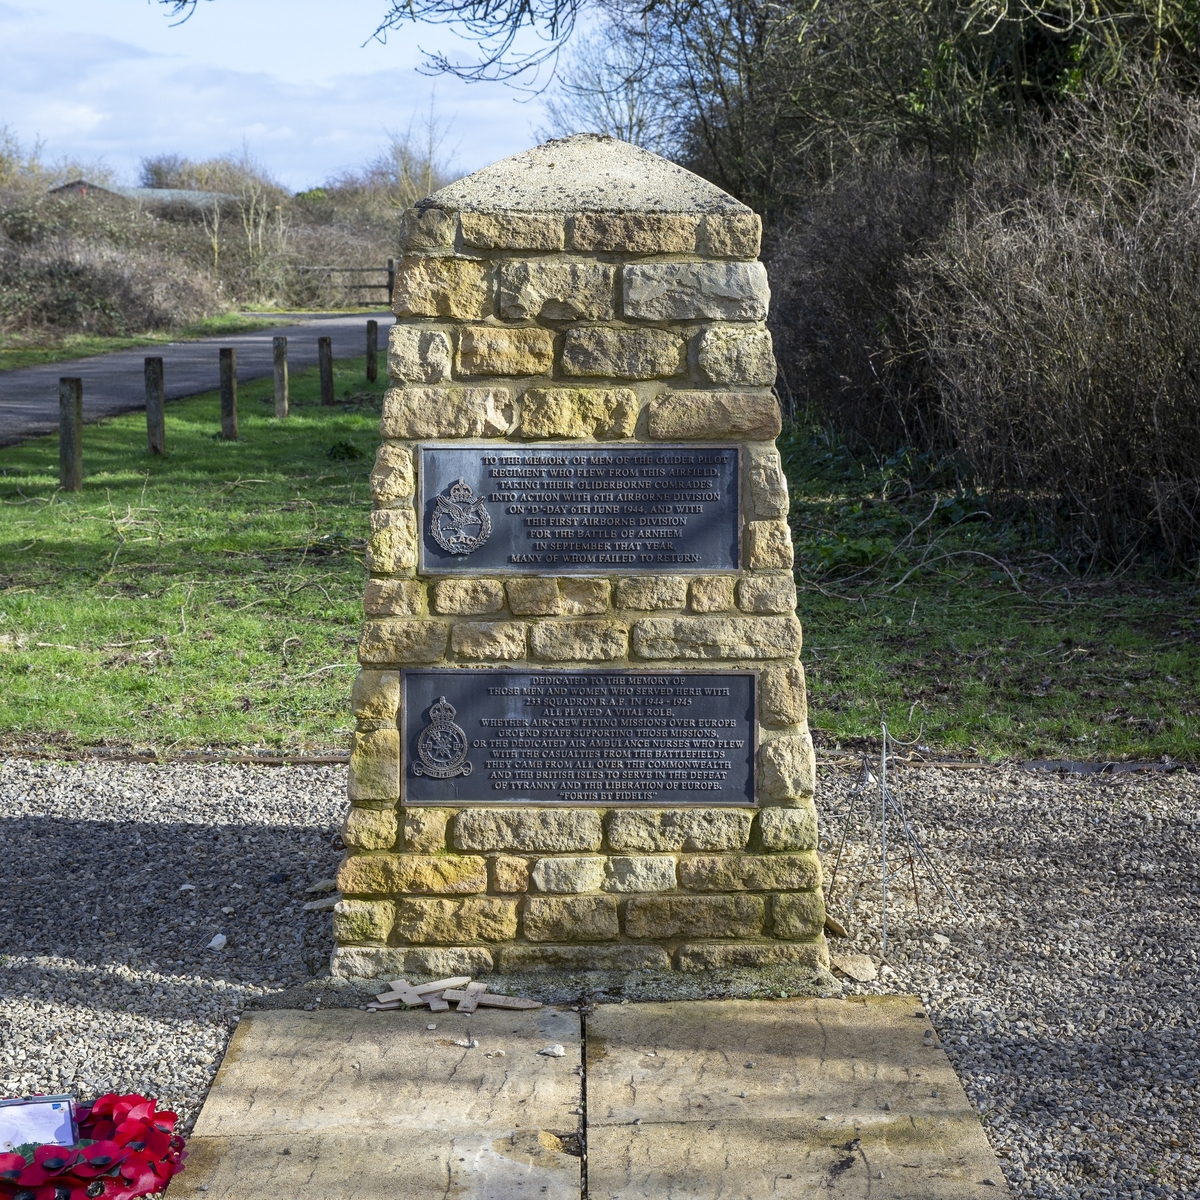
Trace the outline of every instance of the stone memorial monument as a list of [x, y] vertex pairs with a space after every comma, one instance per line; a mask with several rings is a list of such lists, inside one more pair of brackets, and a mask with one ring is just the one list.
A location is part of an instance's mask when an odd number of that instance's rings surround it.
[[371, 479], [374, 498], [352, 754], [332, 970], [347, 976], [573, 970], [682, 970], [827, 964], [814, 791], [785, 480], [774, 444], [780, 425], [758, 216], [719, 189], [666, 160], [611, 138], [583, 134], [516, 155], [444, 188], [409, 212], [396, 279], [381, 444]]

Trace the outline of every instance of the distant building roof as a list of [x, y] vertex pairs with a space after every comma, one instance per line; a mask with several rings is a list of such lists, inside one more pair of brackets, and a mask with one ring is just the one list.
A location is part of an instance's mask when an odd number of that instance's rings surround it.
[[205, 208], [215, 203], [237, 200], [235, 196], [226, 193], [189, 189], [105, 186], [78, 179], [52, 189], [49, 194], [55, 195], [72, 194], [87, 195], [94, 192], [106, 195], [114, 195], [141, 203], [179, 204]]

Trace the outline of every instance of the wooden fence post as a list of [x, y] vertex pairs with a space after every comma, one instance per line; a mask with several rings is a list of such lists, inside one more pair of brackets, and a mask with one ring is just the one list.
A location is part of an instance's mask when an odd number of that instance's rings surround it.
[[387, 291], [389, 308], [391, 307], [395, 283], [396, 274], [395, 259], [390, 257], [387, 261]]
[[333, 357], [330, 337], [318, 337], [318, 346], [319, 368], [321, 405], [326, 406], [331, 406], [335, 404], [333, 375]]
[[366, 372], [367, 381], [373, 382], [377, 380], [378, 322], [372, 318], [367, 323]]
[[164, 369], [162, 357], [145, 357], [144, 364], [148, 453], [165, 456]]
[[220, 366], [221, 422], [221, 435], [224, 440], [238, 440], [236, 358], [235, 348], [223, 348], [219, 350]]
[[82, 486], [82, 427], [83, 421], [82, 398], [82, 382], [80, 378], [62, 377], [59, 382], [60, 422], [60, 488], [65, 491], [79, 492]]
[[276, 418], [286, 418], [289, 414], [289, 390], [287, 348], [287, 338], [283, 336], [274, 336], [273, 342], [274, 398], [274, 414]]

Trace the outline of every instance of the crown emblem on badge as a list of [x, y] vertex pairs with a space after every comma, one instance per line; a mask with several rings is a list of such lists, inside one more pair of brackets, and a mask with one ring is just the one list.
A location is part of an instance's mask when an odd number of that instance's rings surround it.
[[475, 551], [487, 541], [492, 530], [491, 519], [483, 500], [462, 477], [437, 496], [430, 522], [429, 533], [437, 544], [452, 555], [465, 556]]
[[416, 746], [418, 761], [413, 763], [413, 775], [439, 779], [450, 779], [459, 775], [468, 776], [472, 771], [472, 764], [467, 760], [468, 742], [465, 732], [455, 723], [456, 709], [442, 696], [429, 709], [429, 724], [418, 737]]

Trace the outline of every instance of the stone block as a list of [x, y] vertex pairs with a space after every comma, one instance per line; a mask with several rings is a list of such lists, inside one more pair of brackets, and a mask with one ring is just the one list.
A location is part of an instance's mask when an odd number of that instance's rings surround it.
[[530, 863], [528, 859], [506, 855], [498, 855], [490, 859], [491, 871], [491, 890], [498, 893], [523, 894], [529, 890]]
[[571, 224], [570, 243], [572, 249], [584, 251], [614, 251], [633, 254], [691, 253], [695, 250], [699, 217], [689, 214], [627, 212], [623, 213], [582, 213], [575, 216]]
[[597, 971], [629, 972], [642, 970], [663, 971], [670, 969], [670, 960], [665, 950], [658, 946], [618, 944], [562, 945], [533, 945], [515, 944], [498, 948], [497, 955], [499, 971], [508, 974], [545, 970], [578, 972]]
[[782, 469], [778, 451], [753, 451], [749, 456], [747, 475], [752, 515], [758, 518], [786, 518], [789, 510], [789, 498], [787, 481]]
[[434, 608], [438, 613], [464, 615], [479, 615], [495, 613], [503, 609], [505, 601], [504, 588], [501, 581], [492, 579], [443, 579], [436, 583], [434, 589]]
[[631, 938], [663, 939], [681, 937], [761, 937], [765, 918], [765, 903], [763, 897], [747, 894], [717, 896], [683, 896], [679, 895], [635, 896], [626, 903], [625, 932]]
[[349, 848], [363, 850], [388, 850], [395, 844], [398, 828], [397, 816], [394, 809], [380, 810], [352, 807], [346, 815], [341, 832], [344, 844]]
[[429, 619], [390, 618], [369, 621], [365, 623], [359, 647], [359, 660], [364, 665], [391, 665], [413, 663], [432, 663], [440, 661], [445, 657], [449, 636], [449, 627], [446, 622]]
[[767, 667], [760, 673], [758, 688], [758, 703], [759, 719], [762, 724], [774, 728], [779, 728], [802, 724], [807, 720], [807, 710], [804, 668], [799, 662]]
[[370, 901], [341, 899], [333, 910], [333, 934], [335, 942], [341, 944], [371, 942], [386, 943], [390, 935], [395, 917], [395, 903], [389, 900], [374, 900]]
[[453, 844], [459, 850], [492, 851], [565, 852], [599, 849], [603, 840], [599, 813], [590, 810], [550, 809], [480, 809], [461, 810], [454, 821]]
[[460, 658], [473, 661], [513, 661], [526, 657], [526, 625], [522, 622], [459, 622], [453, 624], [451, 639], [452, 650]]
[[466, 895], [485, 892], [487, 887], [486, 863], [482, 857], [470, 855], [428, 855], [388, 853], [353, 855], [344, 859], [340, 867], [337, 879], [339, 890], [347, 894], [384, 895], [401, 895], [415, 893]]
[[565, 375], [638, 379], [668, 378], [683, 373], [686, 368], [686, 342], [681, 336], [661, 329], [631, 329], [607, 327], [569, 328], [564, 336], [562, 355], [562, 370]]
[[441, 317], [463, 321], [482, 320], [491, 315], [492, 307], [490, 271], [485, 264], [475, 260], [445, 256], [405, 256], [397, 265], [391, 308], [397, 317]]
[[528, 376], [546, 374], [552, 369], [554, 356], [554, 336], [549, 330], [538, 328], [509, 328], [486, 326], [462, 328], [459, 340], [458, 369], [462, 375]]
[[649, 406], [648, 429], [650, 438], [657, 440], [681, 440], [720, 438], [738, 438], [773, 440], [779, 436], [782, 426], [778, 402], [770, 393], [674, 391], [665, 393], [651, 401]]
[[539, 859], [532, 868], [530, 879], [539, 891], [549, 893], [578, 893], [598, 891], [604, 882], [606, 858], [598, 856], [563, 856]]
[[716, 576], [699, 576], [693, 579], [691, 585], [691, 608], [693, 612], [704, 613], [730, 611], [734, 606], [734, 591], [735, 577], [718, 575]]
[[373, 500], [377, 503], [388, 503], [409, 498], [414, 494], [414, 476], [411, 453], [406, 448], [385, 443], [379, 447], [370, 477], [370, 487]]
[[403, 812], [403, 843], [405, 850], [413, 853], [431, 855], [441, 854], [447, 847], [447, 824], [454, 810], [429, 808], [405, 808]]
[[826, 914], [822, 892], [814, 891], [777, 895], [772, 898], [772, 929], [775, 936], [780, 938], [810, 941], [822, 936]]
[[668, 891], [676, 887], [676, 859], [671, 856], [653, 855], [649, 856], [614, 856], [606, 859], [606, 876], [602, 886], [605, 891], [621, 893], [636, 893]]
[[417, 559], [417, 533], [415, 512], [408, 506], [402, 508], [374, 510], [371, 515], [371, 525], [372, 531], [367, 543], [366, 560], [367, 571], [380, 574], [392, 574], [415, 567]]
[[483, 212], [463, 211], [460, 218], [463, 245], [483, 249], [544, 250], [562, 250], [565, 242], [564, 219], [561, 215], [549, 213]]
[[355, 716], [360, 719], [386, 721], [395, 719], [399, 705], [399, 673], [363, 670], [358, 673], [352, 688], [351, 707]]
[[458, 942], [484, 941], [497, 942], [511, 940], [517, 932], [517, 901], [488, 896], [462, 899], [418, 898], [406, 897], [397, 902], [393, 936], [400, 942], [414, 943], [452, 944]]
[[613, 896], [598, 895], [565, 898], [533, 896], [526, 900], [523, 915], [523, 929], [526, 939], [535, 942], [587, 942], [613, 940], [619, 936], [617, 900]]
[[768, 941], [735, 943], [723, 942], [708, 943], [700, 942], [686, 943], [678, 947], [674, 956], [675, 969], [684, 972], [770, 967], [774, 966], [828, 968], [829, 962], [828, 950], [823, 939], [813, 942], [782, 942]]
[[781, 801], [812, 796], [815, 789], [815, 756], [811, 735], [806, 731], [802, 734], [781, 737], [766, 743], [759, 751], [759, 778], [758, 783], [760, 794], [771, 800]]
[[769, 807], [762, 810], [758, 818], [758, 842], [764, 851], [782, 851], [815, 850], [818, 844], [818, 822], [815, 806], [811, 803], [798, 807]]
[[775, 382], [776, 366], [771, 335], [765, 328], [749, 328], [737, 325], [717, 325], [705, 329], [695, 341], [696, 366], [699, 377], [704, 382], [723, 385], [770, 386]]
[[550, 320], [554, 321], [611, 320], [614, 315], [615, 268], [609, 264], [590, 261], [540, 259], [529, 261], [513, 261], [502, 263], [499, 269], [498, 294], [500, 316], [506, 320]]
[[713, 257], [724, 258], [757, 259], [759, 253], [761, 238], [761, 219], [757, 213], [747, 212], [707, 213], [701, 221], [697, 245], [699, 252]]
[[521, 421], [517, 431], [520, 436], [530, 438], [560, 437], [565, 438], [627, 438], [633, 435], [639, 410], [637, 394], [628, 388], [530, 388], [523, 394], [521, 406]]
[[794, 564], [794, 552], [790, 529], [784, 520], [756, 520], [747, 523], [747, 565], [752, 569], [792, 568]]
[[529, 642], [533, 658], [548, 662], [596, 662], [617, 660], [626, 657], [630, 632], [625, 624], [612, 620], [572, 620], [568, 621], [538, 621], [531, 626]]
[[795, 611], [797, 601], [795, 580], [791, 575], [745, 577], [737, 583], [737, 604], [742, 611], [760, 614], [787, 614]]
[[707, 892], [808, 890], [819, 887], [821, 882], [821, 867], [815, 853], [763, 854], [725, 854], [682, 857], [679, 866], [679, 880], [682, 887], [695, 891]]
[[626, 265], [623, 270], [622, 291], [623, 314], [627, 320], [668, 321], [706, 318], [733, 321], [764, 321], [768, 311], [770, 295], [765, 266], [758, 262], [669, 262]]
[[354, 733], [348, 775], [348, 793], [350, 800], [393, 800], [399, 797], [399, 731], [394, 727]]
[[511, 391], [502, 387], [465, 387], [459, 388], [412, 387], [401, 389], [390, 389], [385, 394], [381, 424], [381, 436], [411, 440], [437, 438], [498, 437], [506, 434], [512, 426], [514, 411]]
[[515, 615], [570, 616], [604, 613], [609, 608], [610, 586], [608, 580], [590, 579], [533, 577], [508, 580], [507, 587], [509, 604]]
[[450, 378], [452, 347], [450, 337], [446, 331], [421, 325], [407, 325], [398, 323], [392, 326], [388, 336], [387, 363], [388, 374], [394, 381], [410, 383], [437, 383]]
[[616, 581], [615, 606], [622, 609], [649, 611], [668, 609], [682, 609], [686, 601], [688, 585], [688, 578], [677, 576], [652, 576], [641, 578], [623, 578]]
[[330, 973], [335, 978], [368, 979], [399, 975], [404, 971], [404, 950], [383, 946], [335, 946], [330, 959]]
[[423, 583], [412, 580], [372, 579], [367, 582], [364, 594], [364, 611], [368, 616], [421, 615], [425, 610], [425, 596]]
[[797, 657], [801, 647], [801, 627], [796, 617], [693, 617], [645, 617], [633, 623], [631, 640], [634, 653], [642, 659], [731, 660], [764, 660]]
[[[475, 946], [417, 947], [402, 951], [403, 956], [401, 970], [413, 982], [412, 976], [426, 976], [432, 979], [438, 979], [456, 975], [467, 975], [476, 978], [492, 973], [494, 962], [492, 952], [483, 947]], [[392, 971], [393, 976], [400, 971]]]
[[454, 247], [458, 222], [455, 214], [431, 205], [418, 205], [406, 211], [401, 221], [400, 246], [406, 250], [450, 250]]
[[609, 847], [615, 851], [737, 850], [747, 846], [754, 814], [752, 810], [732, 808], [682, 808], [678, 809], [620, 809], [611, 813], [608, 820], [607, 834]]

